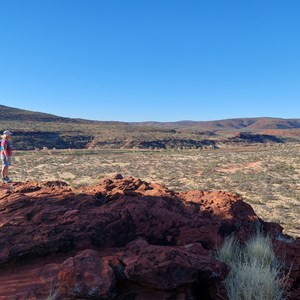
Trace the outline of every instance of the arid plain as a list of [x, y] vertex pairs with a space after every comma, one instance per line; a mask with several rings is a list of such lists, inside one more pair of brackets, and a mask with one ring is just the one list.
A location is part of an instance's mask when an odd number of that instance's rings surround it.
[[159, 182], [176, 191], [193, 189], [206, 190], [224, 190], [241, 194], [246, 202], [250, 204], [258, 215], [266, 221], [272, 221], [280, 223], [284, 228], [284, 232], [293, 236], [300, 236], [300, 145], [294, 144], [273, 144], [267, 145], [242, 147], [222, 149], [190, 150], [110, 150], [106, 149], [80, 150], [54, 150], [18, 151], [14, 152], [13, 166], [10, 171], [11, 177], [16, 181], [64, 180], [71, 186], [96, 184], [103, 178], [119, 172], [124, 176], [133, 176], [152, 182]]

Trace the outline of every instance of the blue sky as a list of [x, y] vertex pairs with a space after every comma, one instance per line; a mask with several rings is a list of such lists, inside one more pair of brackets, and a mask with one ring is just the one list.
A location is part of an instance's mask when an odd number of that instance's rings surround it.
[[213, 120], [227, 118], [264, 116], [290, 118], [300, 118], [300, 1], [272, 0], [136, 0], [0, 0], [0, 104], [70, 117], [77, 117], [99, 120], [139, 121]]

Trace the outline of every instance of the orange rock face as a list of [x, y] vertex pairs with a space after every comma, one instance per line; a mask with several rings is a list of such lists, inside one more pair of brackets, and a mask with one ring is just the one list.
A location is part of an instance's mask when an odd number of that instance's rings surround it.
[[252, 208], [237, 195], [225, 192], [213, 192], [191, 191], [184, 193], [176, 193], [161, 185], [148, 183], [133, 177], [124, 178], [118, 174], [114, 178], [106, 179], [97, 185], [77, 189], [71, 188], [62, 182], [18, 183], [0, 186], [0, 300], [19, 299], [45, 299], [51, 294], [56, 294], [56, 299], [220, 299], [226, 297], [223, 281], [229, 272], [229, 267], [213, 258], [211, 254], [227, 235], [235, 234], [242, 242], [261, 229], [273, 237], [276, 251], [286, 262], [287, 270], [291, 270], [290, 286], [291, 290], [291, 299], [299, 299], [300, 258], [299, 240], [289, 243], [274, 239], [282, 235], [282, 228], [277, 224], [265, 222], [256, 216]]

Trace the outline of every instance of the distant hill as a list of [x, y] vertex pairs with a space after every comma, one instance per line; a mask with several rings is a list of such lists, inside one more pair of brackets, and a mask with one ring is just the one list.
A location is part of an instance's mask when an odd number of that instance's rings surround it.
[[4, 106], [5, 105], [0, 105], [0, 121], [9, 121], [7, 120], [15, 121], [28, 121], [49, 122], [70, 122], [68, 121], [76, 122], [76, 120], [57, 116], [55, 115], [27, 110], [10, 107]]
[[240, 118], [219, 120], [207, 121], [189, 121], [189, 120], [170, 122], [118, 122], [114, 121], [108, 122], [102, 121], [98, 121], [74, 118], [68, 118], [46, 113], [38, 112], [10, 107], [0, 105], [0, 121], [8, 120], [19, 121], [55, 122], [59, 122], [66, 123], [64, 122], [79, 123], [112, 123], [129, 124], [134, 126], [166, 128], [209, 130], [241, 130], [248, 129], [252, 131], [271, 129], [296, 129], [300, 128], [300, 119], [287, 119], [266, 117], [250, 118]]
[[56, 148], [60, 149], [73, 148], [130, 148], [163, 149], [174, 148], [178, 149], [187, 148], [216, 148], [233, 145], [248, 145], [258, 143], [280, 143], [300, 141], [300, 119], [262, 118], [243, 118], [209, 121], [150, 122], [136, 122], [96, 121], [81, 119], [67, 118], [45, 113], [36, 112], [0, 105], [0, 131], [7, 129], [14, 131], [14, 149]]
[[264, 117], [259, 118], [243, 118], [229, 119], [210, 121], [189, 121], [167, 122], [143, 122], [131, 123], [138, 126], [152, 126], [156, 127], [179, 128], [191, 129], [206, 130], [241, 130], [248, 129], [252, 131], [256, 131], [268, 129], [291, 129], [300, 128], [300, 119], [287, 119]]
[[110, 124], [121, 123], [123, 122], [119, 122], [111, 121], [113, 122], [99, 121], [89, 120], [78, 118], [69, 118], [55, 115], [46, 113], [27, 110], [0, 105], [0, 121], [11, 121], [15, 122], [19, 121], [41, 122], [69, 123], [84, 124], [105, 123]]

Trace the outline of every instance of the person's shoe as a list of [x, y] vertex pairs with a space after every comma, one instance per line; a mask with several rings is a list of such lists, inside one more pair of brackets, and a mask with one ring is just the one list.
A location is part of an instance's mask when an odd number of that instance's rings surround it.
[[8, 176], [6, 177], [5, 178], [7, 183], [13, 182], [12, 181]]
[[2, 182], [4, 183], [8, 183], [7, 179], [6, 178], [2, 178]]

